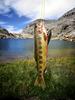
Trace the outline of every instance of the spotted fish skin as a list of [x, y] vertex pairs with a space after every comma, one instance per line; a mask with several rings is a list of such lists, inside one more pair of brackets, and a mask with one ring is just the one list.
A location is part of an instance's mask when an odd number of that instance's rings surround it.
[[38, 75], [36, 79], [35, 84], [36, 85], [43, 88], [44, 90], [45, 86], [44, 75], [44, 72], [46, 68], [46, 60], [47, 56], [48, 44], [48, 36], [45, 28], [44, 23], [45, 22], [41, 21], [37, 23], [36, 22], [34, 29], [34, 52], [36, 64], [38, 73]]

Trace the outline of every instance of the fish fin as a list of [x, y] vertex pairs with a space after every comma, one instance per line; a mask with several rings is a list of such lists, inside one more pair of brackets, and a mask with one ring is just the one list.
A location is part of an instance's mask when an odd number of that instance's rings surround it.
[[34, 55], [34, 58], [37, 63], [37, 57], [38, 56]]
[[45, 83], [43, 75], [42, 77], [37, 77], [35, 81], [34, 86], [36, 86], [40, 87], [44, 90], [46, 86]]
[[50, 29], [48, 32], [48, 40], [47, 44], [49, 44], [51, 37], [52, 33]]

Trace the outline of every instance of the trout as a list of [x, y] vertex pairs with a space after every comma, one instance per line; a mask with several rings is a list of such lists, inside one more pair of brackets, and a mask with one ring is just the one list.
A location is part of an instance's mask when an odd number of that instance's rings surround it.
[[48, 45], [51, 37], [51, 33], [50, 30], [48, 35], [47, 32], [45, 28], [44, 23], [43, 21], [40, 21], [36, 23], [34, 29], [34, 56], [36, 63], [36, 65], [38, 73], [37, 77], [34, 84], [36, 86], [42, 87], [44, 89], [46, 87], [44, 79], [44, 75], [47, 65], [46, 67], [46, 62], [48, 51]]

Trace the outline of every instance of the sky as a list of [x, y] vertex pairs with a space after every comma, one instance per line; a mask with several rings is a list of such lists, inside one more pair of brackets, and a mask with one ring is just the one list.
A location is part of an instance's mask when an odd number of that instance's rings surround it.
[[10, 32], [12, 32], [17, 33], [22, 31], [22, 30], [26, 25], [34, 20], [41, 18], [48, 19], [57, 19], [63, 15], [63, 14], [72, 9], [75, 7], [75, 0], [0, 0], [0, 26], [5, 28]]

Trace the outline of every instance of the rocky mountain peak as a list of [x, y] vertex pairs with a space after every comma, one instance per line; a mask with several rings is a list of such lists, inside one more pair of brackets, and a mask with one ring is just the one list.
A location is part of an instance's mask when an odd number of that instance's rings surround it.
[[25, 38], [33, 38], [34, 32], [34, 24], [38, 22], [39, 21], [44, 21], [45, 23], [45, 28], [48, 30], [46, 31], [51, 30], [52, 34], [52, 38], [66, 39], [64, 38], [69, 39], [67, 38], [75, 40], [75, 8], [73, 8], [73, 9], [64, 14], [64, 15], [57, 20], [51, 20], [39, 19], [35, 20], [27, 25], [23, 30], [22, 33], [18, 34], [17, 33], [14, 37], [14, 34], [10, 34], [7, 30], [2, 28], [1, 26], [0, 29], [0, 36], [6, 37], [10, 37]]
[[72, 9], [64, 14], [61, 18], [74, 18], [75, 16], [75, 8]]
[[70, 36], [68, 35], [72, 36], [70, 35], [75, 35], [75, 8], [73, 8], [73, 9], [64, 14], [62, 17], [57, 20], [50, 20], [38, 19], [34, 21], [28, 25], [26, 25], [28, 26], [24, 28], [22, 33], [25, 34], [32, 34], [33, 36], [34, 32], [34, 24], [41, 20], [43, 20], [45, 22], [45, 26], [47, 30], [50, 30], [51, 28], [52, 32], [52, 37], [59, 37], [60, 38], [65, 36], [66, 35]]

